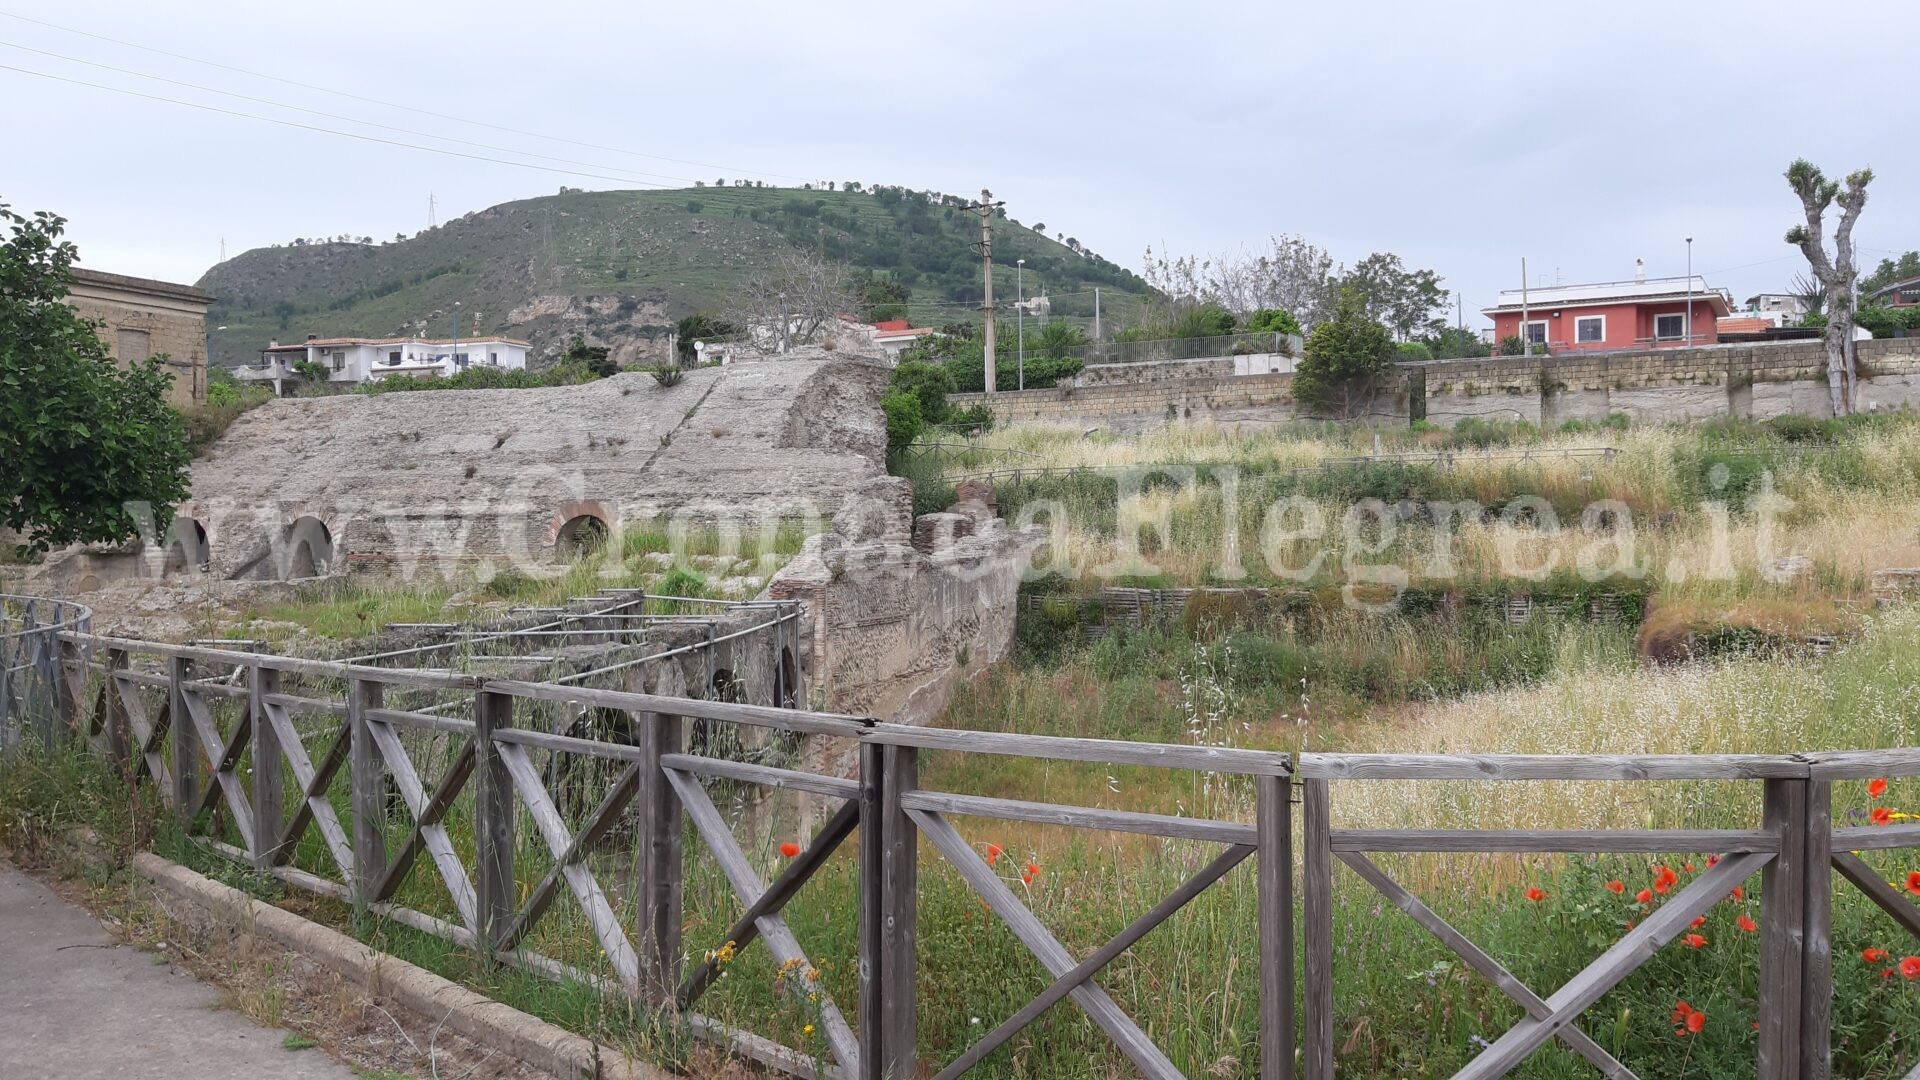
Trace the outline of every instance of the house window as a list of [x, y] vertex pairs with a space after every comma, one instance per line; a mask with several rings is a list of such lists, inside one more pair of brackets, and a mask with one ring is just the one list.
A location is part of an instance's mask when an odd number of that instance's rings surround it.
[[151, 355], [151, 341], [149, 331], [136, 329], [121, 329], [116, 331], [115, 353], [119, 362], [124, 365], [144, 363]]
[[1576, 332], [1575, 341], [1582, 344], [1593, 344], [1604, 343], [1606, 337], [1604, 316], [1586, 316], [1575, 319]]
[[332, 353], [332, 369], [336, 372], [343, 371], [345, 366], [345, 353], [341, 350], [337, 350]]
[[400, 364], [402, 360], [402, 353], [397, 350], [389, 352], [387, 363], [391, 366]]
[[1548, 341], [1548, 324], [1544, 321], [1531, 321], [1525, 324], [1525, 340], [1529, 343], [1535, 345], [1546, 345]]
[[491, 365], [497, 366], [499, 362], [499, 356], [497, 352], [489, 352], [488, 356], [489, 358], [488, 362]]
[[1680, 340], [1686, 336], [1685, 317], [1683, 313], [1655, 315], [1654, 336], [1657, 341]]

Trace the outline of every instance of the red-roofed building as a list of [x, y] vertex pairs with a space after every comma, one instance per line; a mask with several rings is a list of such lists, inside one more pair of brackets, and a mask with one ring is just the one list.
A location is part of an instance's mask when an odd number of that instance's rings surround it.
[[1716, 321], [1731, 312], [1726, 294], [1709, 288], [1702, 277], [1694, 276], [1508, 290], [1501, 292], [1498, 304], [1482, 312], [1494, 321], [1495, 341], [1521, 335], [1538, 350], [1543, 346], [1553, 352], [1612, 351], [1714, 344], [1717, 340]]

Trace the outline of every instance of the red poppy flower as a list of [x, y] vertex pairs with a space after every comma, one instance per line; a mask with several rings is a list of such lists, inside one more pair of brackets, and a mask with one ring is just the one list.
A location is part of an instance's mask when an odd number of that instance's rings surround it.
[[1694, 919], [1690, 925], [1692, 929], [1697, 929], [1704, 925], [1706, 921], [1706, 916], [1702, 915]]
[[1742, 886], [1735, 886], [1729, 894], [1730, 899], [1735, 902], [1739, 902], [1744, 900], [1744, 890]]
[[1909, 872], [1906, 881], [1906, 885], [1907, 891], [1916, 895], [1920, 895], [1920, 871]]
[[1528, 900], [1536, 903], [1545, 899], [1547, 894], [1537, 886], [1528, 888], [1523, 895]]
[[1678, 875], [1671, 869], [1663, 865], [1658, 868], [1654, 876], [1653, 889], [1656, 893], [1664, 894], [1670, 890], [1672, 886], [1678, 882]]
[[1887, 958], [1888, 954], [1886, 950], [1878, 947], [1870, 947], [1862, 951], [1861, 955], [1864, 962], [1871, 965], [1881, 963]]
[[1871, 823], [1878, 826], [1890, 825], [1892, 819], [1892, 812], [1887, 808], [1883, 806], [1873, 808], [1870, 815]]
[[1683, 1000], [1678, 1002], [1672, 1014], [1672, 1021], [1676, 1026], [1674, 1032], [1676, 1037], [1685, 1037], [1699, 1033], [1705, 1029], [1706, 1013], [1694, 1009]]
[[1758, 925], [1747, 914], [1741, 913], [1736, 919], [1736, 925], [1742, 932], [1752, 933], [1758, 931]]
[[1690, 1004], [1682, 999], [1677, 1002], [1672, 1014], [1672, 1023], [1677, 1024], [1683, 1024], [1688, 1016], [1692, 1014], [1694, 1010]]
[[1890, 978], [1894, 973], [1894, 969], [1890, 968], [1885, 968], [1879, 973], [1879, 977], [1883, 980]]
[[1691, 933], [1682, 938], [1682, 943], [1693, 949], [1698, 949], [1706, 947], [1709, 943], [1707, 938], [1697, 933]]
[[801, 850], [800, 846], [796, 843], [792, 842], [786, 842], [781, 844], [779, 849], [781, 854], [785, 857], [790, 859], [797, 857]]
[[986, 848], [987, 860], [990, 866], [997, 864], [998, 858], [1004, 853], [1001, 845], [989, 843]]
[[1714, 854], [1708, 857], [1707, 862], [1707, 866], [1711, 868], [1717, 865], [1721, 860], [1721, 856]]
[[1604, 886], [1607, 890], [1617, 895], [1623, 894], [1625, 890], [1625, 886], [1623, 882], [1617, 879], [1608, 881]]
[[1041, 867], [1036, 863], [1029, 862], [1025, 867], [1025, 873], [1030, 877], [1037, 878], [1041, 872]]
[[1690, 874], [1696, 872], [1696, 868], [1691, 862], [1683, 863], [1683, 871]]
[[1920, 956], [1908, 956], [1899, 961], [1898, 968], [1901, 975], [1909, 981], [1920, 980]]
[[1625, 925], [1625, 929], [1629, 931], [1633, 930], [1636, 925], [1636, 920], [1628, 919]]
[[1877, 800], [1884, 795], [1888, 787], [1888, 781], [1884, 778], [1875, 778], [1868, 781], [1867, 788], [1867, 793], [1870, 799]]
[[1703, 1031], [1706, 1021], [1706, 1014], [1702, 1011], [1693, 1011], [1686, 1019], [1686, 1029], [1691, 1034], [1697, 1034]]
[[1643, 905], [1651, 903], [1653, 896], [1652, 892], [1648, 889], [1643, 888], [1635, 896], [1635, 901]]

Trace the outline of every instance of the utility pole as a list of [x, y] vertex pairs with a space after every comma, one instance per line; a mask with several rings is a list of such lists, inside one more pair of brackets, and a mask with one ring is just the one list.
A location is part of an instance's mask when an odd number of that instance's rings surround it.
[[1689, 236], [1685, 238], [1687, 254], [1687, 303], [1684, 323], [1687, 340], [1685, 347], [1692, 348], [1694, 344], [1693, 329], [1693, 280], [1691, 255], [1693, 238]]
[[1005, 203], [993, 201], [991, 191], [983, 188], [980, 201], [966, 206], [965, 210], [979, 213], [981, 217], [981, 239], [979, 247], [984, 267], [983, 310], [985, 316], [984, 331], [984, 392], [989, 395], [996, 393], [997, 384], [995, 310], [992, 291], [991, 222], [994, 211]]
[[1096, 286], [1094, 290], [1094, 328], [1093, 339], [1096, 346], [1101, 343], [1102, 337], [1101, 304], [1100, 287]]

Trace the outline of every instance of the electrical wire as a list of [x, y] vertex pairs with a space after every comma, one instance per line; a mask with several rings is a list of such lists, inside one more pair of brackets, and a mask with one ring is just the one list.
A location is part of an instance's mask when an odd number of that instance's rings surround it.
[[[470, 141], [290, 104], [278, 101], [169, 78], [115, 65], [101, 63], [7, 41], [0, 40], [2, 46], [89, 67], [268, 106], [427, 139], [432, 139], [482, 149], [614, 172], [621, 167], [536, 153], [517, 148]], [[652, 183], [637, 177], [649, 177], [692, 185], [694, 178], [648, 172], [635, 172], [635, 183]]]
[[219, 107], [208, 104], [177, 99], [1, 63], [0, 69], [59, 82], [103, 90], [124, 95], [309, 131], [334, 135], [379, 144], [465, 159], [506, 165], [536, 171], [611, 181], [617, 183], [638, 183], [645, 187], [666, 188], [670, 185], [624, 177], [548, 166], [422, 145]]
[[63, 32], [275, 82], [391, 108], [526, 137], [530, 137], [624, 155], [743, 174], [799, 180], [812, 179], [786, 174], [739, 169], [686, 159], [663, 156], [541, 133], [388, 101], [241, 67], [58, 24], [0, 9], [1, 16]]

